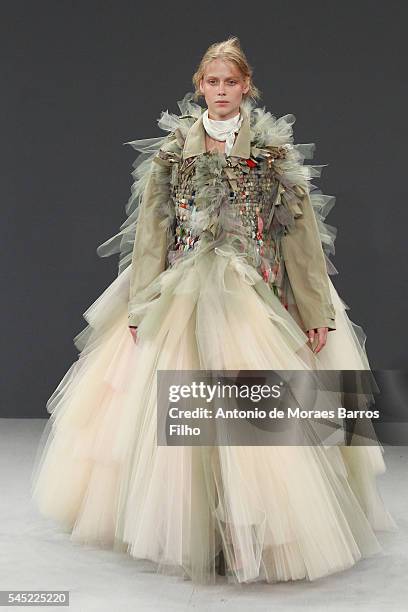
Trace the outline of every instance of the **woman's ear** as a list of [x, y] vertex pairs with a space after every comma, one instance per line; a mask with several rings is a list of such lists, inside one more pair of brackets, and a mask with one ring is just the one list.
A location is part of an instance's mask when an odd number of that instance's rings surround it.
[[244, 94], [248, 93], [250, 87], [249, 82], [249, 77], [245, 77], [244, 81], [244, 85], [243, 92]]
[[200, 93], [204, 95], [203, 87], [202, 83], [203, 85], [203, 79], [201, 78], [199, 82], [199, 87]]

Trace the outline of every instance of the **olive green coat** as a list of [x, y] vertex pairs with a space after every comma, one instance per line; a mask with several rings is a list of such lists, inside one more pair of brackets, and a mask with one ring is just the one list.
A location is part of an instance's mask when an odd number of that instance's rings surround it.
[[[299, 313], [303, 323], [303, 330], [327, 327], [331, 330], [335, 330], [335, 312], [330, 295], [329, 281], [324, 254], [315, 217], [309, 195], [307, 192], [302, 199], [302, 215], [295, 219], [295, 228], [282, 237], [281, 247], [287, 273]], [[152, 165], [152, 169], [143, 195], [133, 250], [130, 278], [130, 293], [129, 298], [137, 301], [137, 295], [166, 268], [167, 237], [165, 230], [159, 228], [158, 203], [163, 194], [158, 174], [164, 171], [162, 160], [156, 156]], [[183, 159], [205, 153], [206, 149], [204, 125], [200, 116], [190, 128], [184, 143], [182, 154]], [[249, 116], [243, 112], [243, 120], [230, 155], [249, 159], [251, 146]], [[140, 323], [140, 315], [133, 314], [129, 306], [129, 325], [136, 326]], [[172, 143], [166, 144], [171, 149]]]

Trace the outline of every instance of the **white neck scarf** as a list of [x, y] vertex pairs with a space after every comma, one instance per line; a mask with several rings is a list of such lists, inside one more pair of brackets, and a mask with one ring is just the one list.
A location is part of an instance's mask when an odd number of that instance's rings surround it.
[[202, 115], [204, 127], [209, 136], [218, 141], [225, 141], [225, 155], [230, 155], [235, 139], [235, 133], [238, 132], [242, 123], [243, 119], [242, 113], [239, 113], [235, 116], [229, 119], [223, 120], [214, 120], [209, 118], [208, 113], [208, 109], [206, 109]]

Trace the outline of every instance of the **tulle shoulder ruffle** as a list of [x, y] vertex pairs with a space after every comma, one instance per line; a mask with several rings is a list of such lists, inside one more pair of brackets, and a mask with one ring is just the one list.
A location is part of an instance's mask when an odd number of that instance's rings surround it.
[[202, 107], [191, 100], [192, 94], [188, 93], [178, 104], [181, 114], [177, 115], [168, 111], [161, 111], [157, 126], [167, 134], [158, 137], [139, 139], [122, 143], [129, 145], [139, 153], [133, 164], [131, 194], [125, 207], [126, 218], [120, 227], [119, 232], [98, 246], [97, 253], [100, 257], [106, 257], [119, 253], [118, 275], [130, 265], [141, 201], [147, 182], [154, 158], [158, 156], [160, 150], [180, 152], [189, 129], [200, 116], [203, 111]]
[[[316, 147], [315, 143], [294, 143], [293, 125], [296, 120], [295, 114], [287, 114], [277, 118], [263, 107], [256, 107], [253, 101], [248, 99], [243, 102], [243, 108], [250, 117], [251, 137], [251, 156], [255, 158], [260, 154], [267, 152], [272, 155], [274, 169], [284, 189], [277, 194], [277, 206], [281, 203], [281, 198], [285, 199], [286, 208], [290, 211], [292, 217], [296, 218], [302, 215], [302, 198], [308, 192], [316, 220], [320, 238], [325, 256], [328, 274], [337, 274], [338, 272], [329, 256], [335, 254], [335, 241], [337, 233], [337, 227], [326, 223], [325, 219], [335, 204], [336, 196], [323, 194], [319, 188], [312, 183], [312, 179], [321, 177], [322, 169], [329, 164], [306, 164], [305, 160], [313, 159]], [[279, 205], [275, 212], [279, 215]]]
[[[303, 162], [313, 158], [315, 150], [315, 143], [294, 144], [293, 124], [297, 121], [294, 114], [288, 114], [277, 118], [263, 107], [255, 107], [253, 100], [247, 99], [242, 102], [243, 110], [250, 116], [251, 144], [251, 157], [255, 158], [260, 155], [267, 153], [272, 156], [275, 170], [283, 187], [282, 191], [278, 191], [276, 202], [276, 214], [283, 213], [285, 208], [290, 210], [291, 216], [296, 218], [302, 214], [302, 199], [305, 193], [309, 194], [316, 220], [329, 274], [337, 274], [337, 269], [328, 257], [336, 252], [334, 244], [338, 229], [324, 221], [336, 202], [335, 196], [323, 194], [312, 182], [313, 178], [321, 176], [322, 168], [327, 165], [307, 164]], [[119, 232], [98, 246], [97, 253], [101, 258], [119, 253], [118, 275], [131, 264], [132, 255], [140, 206], [154, 158], [159, 157], [159, 151], [173, 152], [180, 157], [188, 131], [205, 109], [193, 101], [193, 92], [188, 92], [178, 103], [180, 114], [162, 111], [158, 120], [158, 127], [166, 133], [158, 137], [139, 139], [122, 143], [131, 145], [139, 154], [133, 164], [131, 194], [125, 208], [126, 218], [120, 227]], [[167, 202], [163, 202], [162, 211], [166, 210]], [[284, 198], [286, 206], [279, 207]]]

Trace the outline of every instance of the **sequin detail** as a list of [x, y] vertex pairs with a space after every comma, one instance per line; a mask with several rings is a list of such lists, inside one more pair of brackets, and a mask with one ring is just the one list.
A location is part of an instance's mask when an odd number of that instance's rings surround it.
[[[247, 260], [258, 270], [264, 281], [268, 283], [280, 298], [282, 294], [281, 285], [283, 277], [283, 259], [280, 253], [279, 238], [285, 231], [285, 226], [280, 223], [275, 213], [277, 198], [281, 194], [278, 190], [282, 188], [273, 171], [273, 157], [257, 157], [248, 164], [247, 160], [222, 156], [224, 165], [221, 180], [228, 187], [230, 208], [234, 211], [247, 237]], [[171, 197], [174, 207], [173, 242], [168, 249], [167, 257], [169, 267], [184, 253], [196, 249], [202, 237], [202, 233], [195, 233], [191, 228], [191, 222], [197, 212], [195, 180], [196, 158], [182, 160], [173, 158], [171, 177]]]

